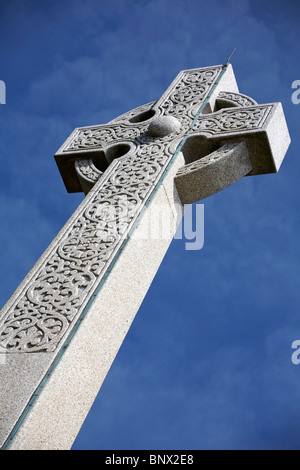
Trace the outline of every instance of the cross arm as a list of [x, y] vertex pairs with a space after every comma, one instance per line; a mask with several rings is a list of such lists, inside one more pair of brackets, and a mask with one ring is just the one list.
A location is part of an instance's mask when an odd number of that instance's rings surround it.
[[240, 101], [237, 100], [239, 94], [227, 94], [223, 93], [220, 100], [222, 104], [226, 103], [226, 107], [215, 112], [200, 116], [196, 123], [190, 136], [186, 141], [182, 149], [187, 164], [176, 173], [175, 182], [182, 203], [191, 203], [209, 196], [229, 186], [244, 176], [257, 175], [278, 172], [290, 143], [290, 138], [281, 103], [275, 103], [259, 105], [251, 103], [244, 95], [240, 95]]

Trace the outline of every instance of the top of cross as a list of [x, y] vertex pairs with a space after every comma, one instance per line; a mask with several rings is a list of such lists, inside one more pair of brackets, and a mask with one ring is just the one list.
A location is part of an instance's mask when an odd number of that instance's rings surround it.
[[[76, 128], [59, 150], [55, 156], [62, 177], [69, 192], [88, 191], [99, 177], [116, 158], [130, 158], [133, 168], [137, 159], [133, 156], [144, 154], [146, 165], [150, 156], [159, 160], [161, 153], [168, 154], [183, 151], [187, 165], [199, 159], [198, 168], [188, 168], [179, 175], [181, 183], [176, 184], [183, 201], [192, 202], [203, 196], [201, 190], [194, 192], [190, 199], [187, 195], [188, 187], [182, 192], [179, 187], [183, 188], [186, 174], [192, 171], [203, 172], [204, 162], [203, 158], [218, 150], [222, 145], [242, 142], [246, 145], [244, 151], [248, 152], [251, 164], [244, 168], [244, 174], [233, 175], [228, 165], [221, 165], [220, 171], [229, 173], [228, 178], [218, 189], [213, 187], [210, 194], [227, 186], [242, 176], [276, 172], [280, 166], [290, 142], [289, 135], [281, 104], [277, 103], [259, 105], [252, 99], [239, 93], [231, 64], [185, 70], [180, 72], [158, 101], [147, 104], [128, 112], [106, 124]], [[156, 158], [153, 155], [156, 148]], [[204, 196], [210, 195], [208, 191]]]

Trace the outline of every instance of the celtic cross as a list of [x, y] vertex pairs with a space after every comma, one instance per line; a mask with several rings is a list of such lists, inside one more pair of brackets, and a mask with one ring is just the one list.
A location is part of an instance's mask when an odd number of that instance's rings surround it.
[[[277, 172], [289, 145], [290, 140], [281, 104], [275, 103], [258, 105], [253, 99], [239, 93], [231, 65], [225, 65], [181, 71], [159, 100], [130, 111], [107, 124], [76, 128], [56, 154], [55, 159], [68, 192], [84, 192], [87, 196], [3, 309], [0, 319], [0, 355], [5, 356], [5, 362], [0, 368], [0, 396], [3, 403], [0, 441], [3, 448], [27, 448], [38, 445], [42, 448], [65, 448], [70, 446], [120, 346], [171, 240], [159, 243], [146, 239], [140, 244], [129, 237], [142, 227], [145, 214], [154, 202], [167, 201], [170, 213], [175, 221], [174, 232], [179, 221], [175, 205], [183, 206], [210, 196], [234, 183], [245, 176]], [[68, 387], [66, 379], [71, 370], [75, 389], [92, 388], [93, 375], [97, 375], [97, 386], [88, 401], [78, 412], [71, 432], [66, 424], [74, 412], [71, 396], [67, 407], [63, 403], [63, 393]], [[77, 364], [86, 353], [86, 361], [94, 355], [98, 365]], [[57, 425], [58, 415], [63, 429], [56, 437], [48, 430]], [[46, 408], [48, 412], [46, 424], [42, 421]]]

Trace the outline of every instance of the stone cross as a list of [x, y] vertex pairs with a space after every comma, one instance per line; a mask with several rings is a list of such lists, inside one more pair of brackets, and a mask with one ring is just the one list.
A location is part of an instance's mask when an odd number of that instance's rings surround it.
[[[185, 205], [205, 198], [227, 187], [245, 176], [277, 172], [289, 145], [290, 141], [281, 103], [259, 105], [252, 99], [239, 93], [231, 64], [181, 71], [159, 100], [130, 111], [107, 124], [76, 128], [56, 154], [55, 159], [68, 192], [84, 191], [86, 197], [4, 307], [0, 317], [0, 443], [3, 449], [65, 449], [70, 448], [108, 371], [170, 243], [183, 214]], [[173, 222], [169, 237], [152, 240], [150, 236], [136, 237], [132, 235], [147, 233], [146, 216], [154, 204], [163, 205], [166, 214]]]

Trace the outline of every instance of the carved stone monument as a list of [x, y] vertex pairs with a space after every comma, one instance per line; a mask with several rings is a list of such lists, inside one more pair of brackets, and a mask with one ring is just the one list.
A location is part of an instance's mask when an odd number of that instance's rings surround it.
[[[277, 172], [289, 145], [290, 141], [281, 103], [258, 104], [252, 99], [239, 93], [231, 64], [181, 71], [159, 100], [137, 108], [105, 124], [75, 129], [56, 154], [55, 159], [68, 192], [84, 191], [86, 197], [4, 307], [0, 317], [0, 443], [3, 449], [68, 449], [72, 444], [90, 408], [171, 241], [183, 214], [184, 205], [203, 199], [227, 187], [245, 176]], [[173, 221], [169, 237], [152, 240], [147, 234], [147, 213], [154, 204], [163, 205], [166, 217]]]

